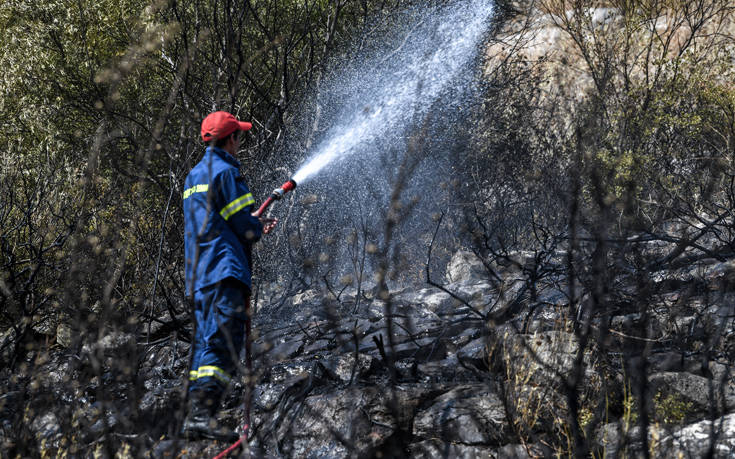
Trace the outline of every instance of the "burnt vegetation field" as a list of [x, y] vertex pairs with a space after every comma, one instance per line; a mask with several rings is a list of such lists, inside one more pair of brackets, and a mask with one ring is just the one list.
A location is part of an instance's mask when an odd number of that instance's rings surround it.
[[[370, 171], [357, 168], [298, 188], [272, 209], [280, 224], [254, 251], [253, 371], [243, 368], [228, 392], [221, 420], [234, 428], [242, 421], [249, 386], [253, 422], [249, 447], [232, 454], [259, 457], [733, 457], [735, 434], [735, 9], [728, 0], [667, 1], [498, 0], [471, 73], [473, 89], [459, 103], [446, 93]], [[259, 203], [306, 159], [335, 116], [330, 88], [346, 68], [356, 69], [365, 53], [396, 53], [422, 14], [434, 6], [465, 8], [470, 0], [451, 2], [316, 0], [195, 0], [4, 1], [0, 7], [0, 291], [0, 457], [213, 457], [228, 445], [180, 438], [191, 337], [191, 309], [184, 289], [183, 179], [203, 154], [198, 126], [209, 111], [222, 109], [254, 124], [241, 145], [242, 172]]]

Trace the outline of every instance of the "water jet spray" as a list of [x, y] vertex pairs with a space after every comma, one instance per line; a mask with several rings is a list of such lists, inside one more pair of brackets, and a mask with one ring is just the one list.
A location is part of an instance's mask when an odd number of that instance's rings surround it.
[[[493, 13], [494, 0], [455, 0], [441, 6], [415, 9], [407, 12], [400, 24], [410, 24], [410, 28], [399, 31], [393, 40], [388, 60], [382, 47], [379, 54], [356, 62], [356, 66], [335, 80], [333, 89], [324, 93], [334, 95], [321, 102], [334, 104], [336, 108], [326, 124], [330, 127], [320, 134], [321, 138], [288, 182], [274, 192], [253, 215], [262, 216], [273, 202], [280, 199], [298, 183], [301, 187], [328, 171], [333, 174], [357, 174], [374, 175], [385, 158], [384, 152], [405, 151], [407, 139], [411, 137], [412, 129], [421, 129], [420, 123], [434, 120], [438, 111], [456, 110], [465, 95], [470, 95], [475, 61]], [[348, 186], [355, 197], [363, 194], [364, 187], [347, 185], [352, 180], [342, 180], [330, 186], [343, 187]], [[356, 162], [351, 171], [347, 171], [344, 162], [348, 157]]]
[[493, 14], [494, 0], [455, 0], [436, 7], [421, 7], [406, 14], [397, 24], [405, 24], [390, 42], [390, 50], [382, 45], [378, 54], [355, 62], [355, 67], [334, 79], [334, 87], [319, 103], [334, 106], [333, 113], [325, 125], [329, 126], [320, 136], [315, 148], [293, 175], [293, 179], [302, 186], [325, 172], [339, 173], [340, 163], [349, 158], [361, 164], [356, 169], [373, 172], [380, 161], [383, 152], [404, 150], [413, 130], [421, 130], [421, 122], [434, 119], [439, 110], [457, 110], [463, 96], [471, 94], [471, 87], [474, 82], [474, 64]]

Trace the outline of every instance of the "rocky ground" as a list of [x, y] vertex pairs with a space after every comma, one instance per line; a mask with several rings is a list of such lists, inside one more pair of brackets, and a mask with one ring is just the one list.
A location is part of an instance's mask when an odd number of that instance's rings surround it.
[[[634, 304], [617, 303], [607, 325], [600, 319], [591, 320], [594, 337], [578, 352], [582, 334], [574, 329], [591, 307], [589, 291], [579, 287], [576, 309], [570, 307], [568, 285], [563, 276], [551, 270], [530, 289], [523, 263], [532, 254], [515, 254], [518, 266], [495, 266], [498, 278], [491, 282], [483, 265], [470, 253], [457, 252], [447, 269], [443, 289], [419, 284], [382, 293], [373, 285], [362, 286], [360, 294], [348, 287], [337, 295], [308, 290], [280, 302], [263, 300], [255, 322], [254, 356], [257, 382], [253, 396], [253, 438], [249, 447], [255, 456], [290, 457], [545, 457], [573, 444], [569, 426], [570, 376], [579, 367], [578, 420], [596, 457], [639, 456], [645, 442], [655, 457], [703, 457], [710, 451], [717, 457], [732, 457], [735, 446], [735, 386], [732, 367], [735, 344], [732, 282], [735, 262], [702, 258], [678, 268], [655, 273], [657, 288], [644, 318]], [[112, 333], [76, 353], [58, 346], [36, 365], [35, 377], [18, 379], [6, 374], [1, 397], [3, 450], [12, 457], [19, 441], [35, 441], [46, 455], [185, 457], [212, 456], [227, 446], [213, 442], [185, 442], [175, 438], [183, 377], [187, 364], [187, 344], [171, 337], [152, 344], [137, 343], [133, 334]], [[228, 398], [221, 420], [235, 427], [242, 418], [242, 382], [236, 383]], [[647, 442], [641, 437], [641, 410], [632, 394], [641, 381], [629, 372], [643, 367], [649, 425]], [[89, 366], [74, 364], [96, 355], [104, 368], [86, 385], [73, 384]], [[134, 352], [139, 368], [117, 370], [114, 362]], [[21, 406], [25, 406], [25, 434], [13, 434]], [[620, 292], [630, 288], [621, 279]]]

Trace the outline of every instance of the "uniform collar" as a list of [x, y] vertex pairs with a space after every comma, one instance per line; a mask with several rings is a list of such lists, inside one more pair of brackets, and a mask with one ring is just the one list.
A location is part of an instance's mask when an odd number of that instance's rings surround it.
[[208, 146], [206, 150], [206, 154], [215, 154], [227, 162], [239, 168], [241, 163], [226, 151], [220, 148], [213, 146]]

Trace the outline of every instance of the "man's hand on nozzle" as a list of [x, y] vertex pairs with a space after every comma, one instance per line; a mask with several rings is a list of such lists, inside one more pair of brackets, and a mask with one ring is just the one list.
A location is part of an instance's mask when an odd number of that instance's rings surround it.
[[274, 229], [278, 222], [278, 218], [271, 218], [259, 217], [260, 222], [263, 226], [263, 232], [264, 234], [268, 234]]

